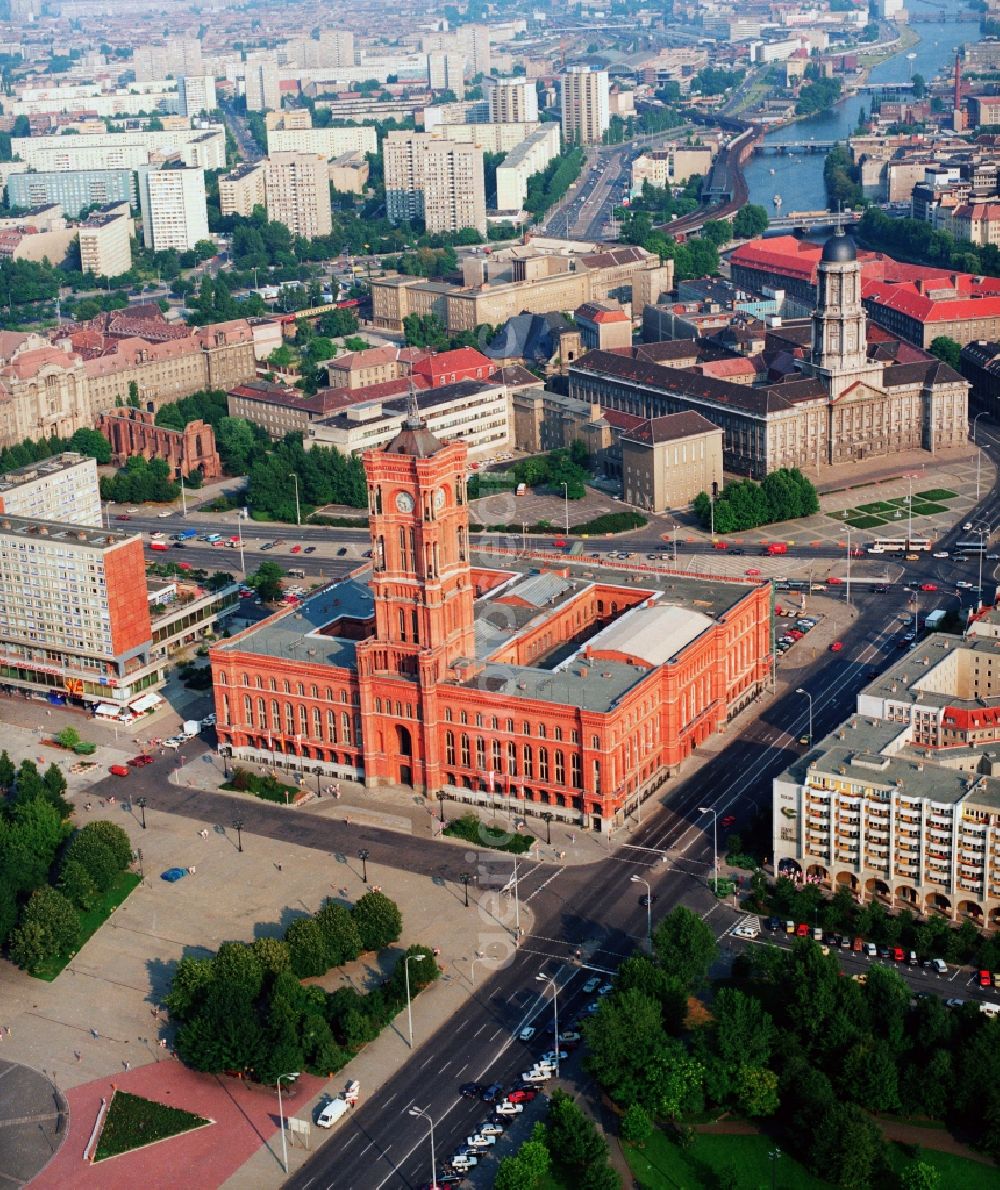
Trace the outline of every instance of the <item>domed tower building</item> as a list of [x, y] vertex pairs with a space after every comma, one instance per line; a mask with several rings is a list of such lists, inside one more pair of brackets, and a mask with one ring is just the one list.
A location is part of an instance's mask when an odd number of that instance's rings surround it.
[[867, 345], [867, 320], [861, 297], [862, 273], [854, 241], [841, 230], [826, 241], [817, 270], [817, 304], [812, 316], [812, 341], [810, 362], [812, 372], [827, 383], [830, 396], [833, 400], [858, 381], [879, 386], [882, 376], [882, 365], [869, 360]]

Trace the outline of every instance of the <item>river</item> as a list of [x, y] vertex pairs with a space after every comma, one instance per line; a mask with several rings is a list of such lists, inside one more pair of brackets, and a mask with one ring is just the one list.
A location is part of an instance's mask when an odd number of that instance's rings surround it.
[[[783, 156], [755, 155], [745, 166], [750, 201], [765, 207], [770, 217], [775, 214], [773, 195], [778, 192], [783, 198], [782, 212], [824, 209], [827, 205], [823, 178], [824, 154], [794, 154]], [[939, 22], [913, 24], [921, 40], [909, 50], [916, 57], [910, 62], [905, 52], [895, 55], [871, 69], [869, 80], [873, 83], [906, 81], [911, 73], [920, 73], [928, 82], [943, 69], [951, 70], [956, 48], [968, 40], [979, 39], [978, 27], [975, 23], [947, 20]], [[871, 95], [864, 93], [848, 98], [825, 113], [779, 128], [766, 136], [766, 142], [772, 144], [810, 139], [844, 141], [856, 129], [860, 108], [869, 106]]]

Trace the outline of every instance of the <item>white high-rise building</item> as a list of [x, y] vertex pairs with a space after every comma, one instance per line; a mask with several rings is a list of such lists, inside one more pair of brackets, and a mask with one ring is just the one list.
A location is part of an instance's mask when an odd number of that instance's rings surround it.
[[247, 109], [252, 111], [279, 110], [281, 102], [278, 68], [276, 56], [272, 53], [249, 53], [245, 65], [245, 85]]
[[320, 33], [319, 44], [321, 57], [317, 65], [324, 67], [354, 67], [356, 58], [355, 36], [352, 31], [344, 30], [325, 30]]
[[457, 231], [467, 227], [474, 228], [485, 236], [487, 231], [483, 158], [482, 149], [473, 144], [436, 139], [427, 133], [388, 133], [383, 143], [386, 197], [389, 220], [398, 223], [413, 219], [423, 219], [428, 232]]
[[137, 171], [144, 244], [149, 250], [162, 251], [172, 248], [182, 252], [192, 249], [198, 241], [209, 239], [204, 172], [199, 168], [177, 167], [156, 168], [145, 166]]
[[464, 73], [465, 59], [463, 53], [441, 50], [433, 50], [427, 54], [428, 84], [431, 90], [451, 90], [458, 99], [464, 98]]
[[178, 90], [181, 114], [189, 118], [216, 110], [217, 106], [215, 79], [213, 75], [184, 75], [178, 79]]
[[491, 77], [484, 80], [484, 88], [489, 105], [490, 121], [494, 123], [526, 123], [538, 121], [537, 89], [534, 81], [521, 77], [503, 78]]
[[575, 66], [568, 69], [561, 77], [562, 132], [565, 144], [588, 144], [601, 142], [603, 134], [610, 126], [610, 98], [609, 77], [607, 71], [595, 71], [586, 66]]
[[280, 153], [268, 157], [265, 167], [265, 184], [268, 219], [284, 224], [294, 234], [309, 238], [330, 234], [332, 227], [329, 172], [326, 158], [322, 154]]

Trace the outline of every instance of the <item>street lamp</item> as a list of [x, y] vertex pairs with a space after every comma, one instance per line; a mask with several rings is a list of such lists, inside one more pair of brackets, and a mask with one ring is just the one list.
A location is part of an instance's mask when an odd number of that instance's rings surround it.
[[409, 1042], [409, 1047], [412, 1052], [413, 1046], [413, 1034], [411, 1001], [409, 967], [410, 960], [422, 961], [427, 957], [424, 954], [408, 955], [404, 961], [404, 972], [407, 1003]]
[[467, 909], [469, 906], [469, 895], [468, 890], [469, 884], [472, 878], [470, 874], [466, 872], [464, 872], [459, 875], [459, 881], [464, 885], [465, 900], [464, 904]]
[[363, 848], [358, 850], [358, 856], [362, 863], [363, 867], [363, 872], [362, 877], [363, 883], [368, 883], [367, 870], [367, 863], [370, 853], [368, 849]]
[[565, 532], [567, 536], [569, 533], [569, 508], [568, 487], [568, 483], [564, 481], [561, 484], [564, 490], [565, 527]]
[[421, 1117], [427, 1120], [430, 1128], [431, 1159], [432, 1167], [432, 1174], [431, 1185], [437, 1189], [435, 1145], [434, 1138], [434, 1123], [432, 1118], [428, 1111], [412, 1105], [408, 1110], [408, 1114], [413, 1117]]
[[706, 814], [711, 814], [713, 817], [713, 852], [714, 890], [718, 895], [718, 856], [717, 833], [718, 812], [715, 808], [699, 807], [699, 813]]
[[795, 692], [806, 697], [808, 700], [808, 741], [811, 746], [813, 739], [813, 697], [811, 693], [803, 688], [797, 688]]
[[513, 853], [513, 890], [515, 913], [515, 938], [520, 939], [519, 910], [519, 901], [518, 878], [517, 864], [518, 858], [517, 853]]
[[551, 846], [551, 823], [554, 816], [551, 812], [547, 812], [542, 815], [543, 820], [546, 822], [547, 832], [547, 844]]
[[299, 491], [297, 475], [293, 472], [291, 476], [294, 485], [296, 516], [296, 522], [297, 526], [301, 526], [301, 521], [299, 497]]
[[440, 805], [440, 811], [439, 816], [441, 824], [445, 824], [445, 815], [444, 806], [447, 795], [444, 790], [439, 790], [437, 795]]
[[243, 852], [241, 834], [244, 824], [240, 818], [233, 821], [233, 828], [237, 831], [238, 837], [238, 851]]
[[548, 977], [543, 972], [539, 972], [535, 979], [551, 986], [552, 990], [554, 1023], [555, 1078], [559, 1078], [560, 1056], [560, 1047], [557, 998], [558, 994], [558, 986], [555, 981], [555, 977]]
[[281, 1083], [283, 1079], [288, 1079], [295, 1080], [298, 1076], [300, 1072], [291, 1072], [279, 1076], [276, 1081], [278, 1095], [279, 1111], [279, 1117], [282, 1141], [282, 1163], [284, 1172], [288, 1174], [287, 1145], [281, 1093]]
[[641, 883], [646, 887], [647, 893], [646, 907], [647, 911], [647, 941], [651, 950], [652, 946], [652, 896], [650, 883], [635, 873], [630, 878], [631, 882], [636, 883]]
[[136, 799], [136, 804], [139, 808], [141, 813], [141, 823], [142, 829], [146, 829], [145, 810], [147, 803], [147, 799], [141, 796]]
[[980, 472], [982, 451], [978, 447], [976, 441], [976, 426], [980, 417], [985, 415], [985, 411], [977, 414], [973, 420], [971, 438], [973, 445], [977, 447], [976, 495], [977, 504], [980, 498]]

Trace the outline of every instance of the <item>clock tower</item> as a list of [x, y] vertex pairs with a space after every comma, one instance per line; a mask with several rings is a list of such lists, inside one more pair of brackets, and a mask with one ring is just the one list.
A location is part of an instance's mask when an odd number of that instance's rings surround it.
[[373, 574], [371, 582], [375, 607], [375, 639], [399, 658], [432, 655], [440, 678], [454, 661], [474, 658], [473, 587], [470, 571], [466, 477], [467, 446], [459, 442], [444, 444], [435, 439], [413, 404], [398, 436], [384, 448], [366, 453], [364, 460], [368, 489]]

